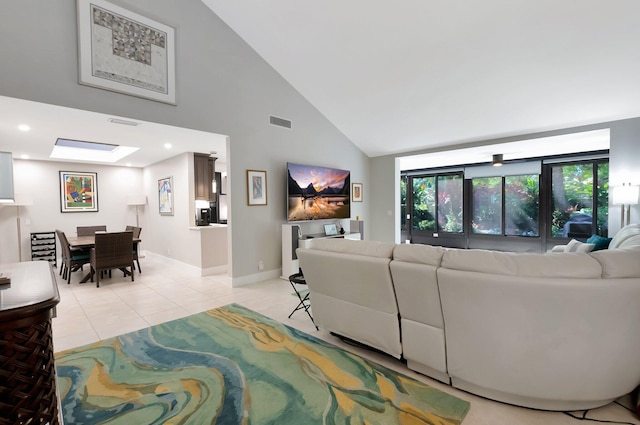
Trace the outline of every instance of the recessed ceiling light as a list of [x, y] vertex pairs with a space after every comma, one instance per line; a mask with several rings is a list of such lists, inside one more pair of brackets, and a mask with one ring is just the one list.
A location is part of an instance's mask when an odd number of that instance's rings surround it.
[[127, 167], [131, 167], [132, 165], [133, 164], [129, 162], [127, 163], [126, 164]]
[[172, 148], [172, 144], [170, 143], [165, 143], [164, 146], [167, 150], [168, 149]]
[[29, 159], [29, 155], [26, 154], [22, 154], [21, 157], [23, 159]]
[[20, 124], [18, 127], [19, 130], [23, 132], [26, 132], [30, 131], [30, 126], [29, 126], [26, 124]]

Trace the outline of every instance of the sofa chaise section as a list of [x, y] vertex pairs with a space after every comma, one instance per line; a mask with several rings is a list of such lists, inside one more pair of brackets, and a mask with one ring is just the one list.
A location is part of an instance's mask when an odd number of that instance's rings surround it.
[[640, 334], [637, 330], [640, 316], [640, 250], [626, 249], [584, 254], [520, 254], [475, 250], [451, 250], [444, 253], [437, 275], [446, 329], [447, 369], [455, 387], [496, 400], [523, 406], [548, 410], [575, 410], [599, 407], [633, 390], [640, 381], [640, 363], [636, 360], [640, 347]]
[[340, 239], [314, 239], [310, 245], [310, 249], [297, 249], [297, 256], [311, 294], [312, 313], [317, 326], [336, 334], [373, 347], [400, 359], [402, 353], [396, 296], [389, 267], [395, 244], [372, 241], [360, 241]]

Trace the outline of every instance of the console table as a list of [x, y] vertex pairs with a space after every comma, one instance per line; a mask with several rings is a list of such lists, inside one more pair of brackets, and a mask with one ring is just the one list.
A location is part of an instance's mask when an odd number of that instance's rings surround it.
[[329, 236], [325, 236], [323, 233], [315, 234], [309, 234], [301, 235], [299, 224], [282, 224], [282, 279], [288, 280], [289, 276], [299, 272], [299, 264], [295, 250], [299, 247], [307, 247], [313, 239], [334, 238], [342, 238], [356, 240], [362, 240], [362, 233], [353, 231], [357, 228], [353, 227], [355, 222], [361, 228], [361, 221], [351, 221], [351, 231], [347, 233]]
[[48, 262], [37, 261], [6, 264], [0, 264], [0, 273], [11, 276], [11, 284], [0, 285], [0, 425], [31, 423], [58, 425], [59, 421], [51, 322], [55, 312], [55, 307], [60, 301], [58, 290], [51, 266]]

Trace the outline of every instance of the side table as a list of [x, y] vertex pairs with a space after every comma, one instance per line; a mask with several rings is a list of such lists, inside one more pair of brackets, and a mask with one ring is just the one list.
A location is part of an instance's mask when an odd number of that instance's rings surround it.
[[0, 273], [10, 275], [11, 283], [7, 285], [0, 285], [0, 425], [27, 424], [44, 424], [59, 425], [59, 419], [51, 320], [55, 313], [55, 307], [60, 300], [57, 286], [51, 265], [47, 262], [38, 261], [6, 264], [0, 264]]

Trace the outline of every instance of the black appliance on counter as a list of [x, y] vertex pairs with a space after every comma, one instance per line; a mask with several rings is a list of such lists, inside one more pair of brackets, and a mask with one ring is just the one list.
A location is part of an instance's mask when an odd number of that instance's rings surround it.
[[199, 208], [196, 217], [196, 225], [199, 226], [208, 226], [210, 222], [211, 218], [211, 212], [210, 208]]

